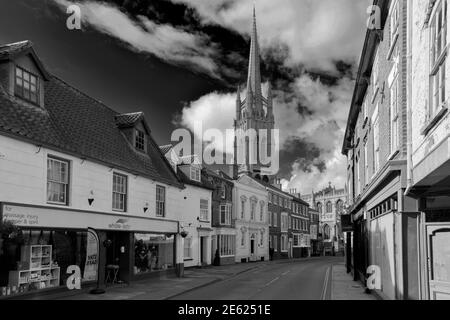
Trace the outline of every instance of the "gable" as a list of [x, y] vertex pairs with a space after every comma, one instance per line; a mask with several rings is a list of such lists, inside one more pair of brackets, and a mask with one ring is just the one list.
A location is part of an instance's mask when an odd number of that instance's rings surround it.
[[242, 175], [238, 180], [238, 182], [242, 184], [261, 191], [266, 191], [266, 188], [251, 178], [245, 175]]

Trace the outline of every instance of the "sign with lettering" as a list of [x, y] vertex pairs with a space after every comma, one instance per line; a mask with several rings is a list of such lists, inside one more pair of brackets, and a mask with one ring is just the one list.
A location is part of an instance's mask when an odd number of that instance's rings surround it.
[[152, 218], [135, 216], [131, 217], [123, 215], [95, 212], [68, 210], [48, 207], [36, 207], [7, 204], [3, 204], [3, 220], [10, 221], [16, 225], [22, 227], [36, 227], [59, 228], [86, 229], [89, 227], [99, 230], [133, 231], [140, 232], [157, 231], [165, 233], [178, 233], [178, 222]]
[[95, 230], [88, 228], [87, 236], [86, 259], [83, 278], [84, 281], [92, 281], [97, 280], [97, 275], [99, 255], [98, 249], [99, 247], [99, 239], [97, 234]]

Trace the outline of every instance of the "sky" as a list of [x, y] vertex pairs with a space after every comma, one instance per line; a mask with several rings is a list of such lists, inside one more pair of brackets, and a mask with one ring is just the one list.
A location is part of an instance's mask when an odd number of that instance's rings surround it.
[[[233, 124], [237, 86], [245, 86], [246, 79], [253, 5], [255, 4], [262, 63], [261, 68], [265, 91], [270, 81], [274, 95], [275, 126], [280, 129], [280, 176], [286, 189], [294, 188], [303, 194], [321, 190], [330, 182], [337, 187], [345, 187], [346, 158], [340, 154], [354, 85], [354, 81], [365, 34], [366, 10], [371, 0], [113, 0], [105, 1], [83, 0], [0, 0], [0, 44], [30, 39], [34, 43], [36, 52], [50, 72], [119, 112], [143, 111], [154, 138], [161, 145], [168, 144], [173, 130], [182, 127], [192, 129], [195, 121], [202, 121], [204, 128], [231, 129]], [[70, 30], [66, 27], [67, 7], [74, 4], [81, 8], [81, 30]]]

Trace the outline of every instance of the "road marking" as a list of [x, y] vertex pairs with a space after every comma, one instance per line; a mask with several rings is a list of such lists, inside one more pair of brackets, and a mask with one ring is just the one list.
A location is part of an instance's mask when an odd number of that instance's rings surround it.
[[264, 287], [266, 287], [270, 285], [276, 281], [279, 280], [280, 277], [276, 277], [276, 278], [267, 283]]
[[328, 267], [326, 273], [325, 277], [322, 291], [321, 300], [326, 300], [326, 294], [328, 285], [328, 281], [330, 272], [330, 267]]
[[281, 275], [284, 276], [290, 273], [291, 270], [289, 270], [285, 272]]

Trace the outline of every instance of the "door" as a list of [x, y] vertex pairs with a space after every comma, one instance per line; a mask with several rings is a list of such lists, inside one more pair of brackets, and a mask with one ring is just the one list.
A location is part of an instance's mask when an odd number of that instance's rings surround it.
[[254, 255], [255, 243], [255, 239], [251, 239], [251, 253], [252, 257]]
[[205, 265], [205, 245], [204, 243], [205, 239], [204, 237], [200, 237], [200, 261], [202, 266]]
[[450, 225], [442, 226], [427, 226], [428, 254], [428, 266], [429, 286], [430, 300], [450, 300]]

